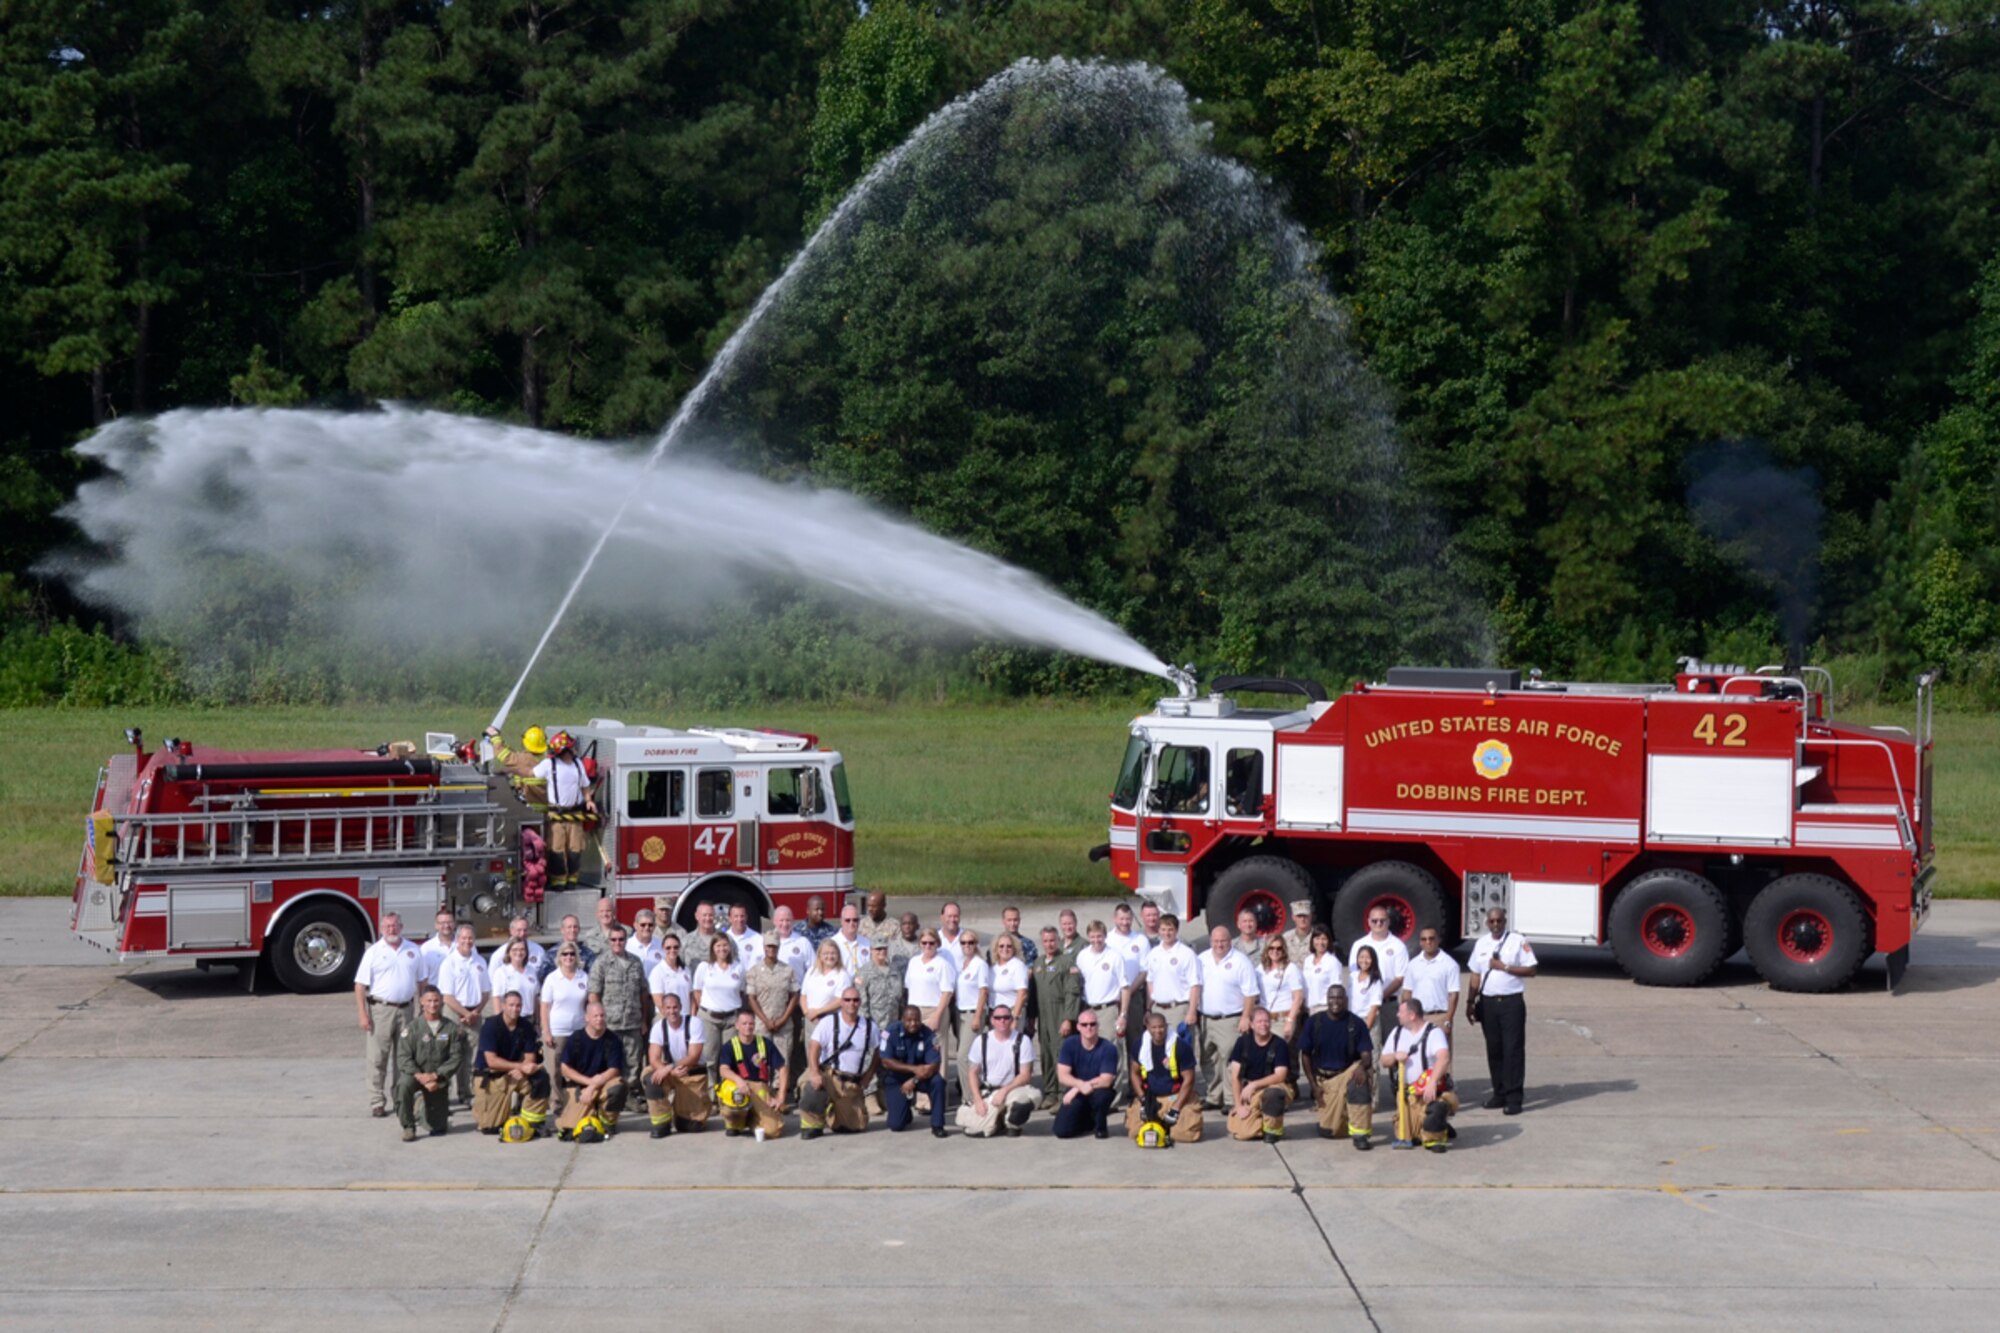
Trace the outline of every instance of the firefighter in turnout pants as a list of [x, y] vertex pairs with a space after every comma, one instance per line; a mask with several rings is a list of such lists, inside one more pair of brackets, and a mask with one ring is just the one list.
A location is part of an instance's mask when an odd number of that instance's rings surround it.
[[1414, 1148], [1420, 1134], [1423, 1148], [1442, 1154], [1453, 1132], [1448, 1122], [1459, 1106], [1451, 1074], [1451, 1051], [1444, 1033], [1426, 1020], [1420, 999], [1408, 994], [1398, 1002], [1399, 1026], [1384, 1046], [1382, 1056], [1385, 1070], [1401, 1064], [1397, 1103], [1396, 1148]]
[[703, 1130], [709, 1113], [710, 1093], [704, 1062], [703, 1028], [698, 1019], [684, 1014], [681, 997], [669, 991], [660, 1002], [659, 1016], [652, 1025], [648, 1062], [642, 1086], [648, 1106], [652, 1138], [663, 1138], [673, 1133]]
[[868, 1116], [864, 1091], [878, 1064], [880, 1029], [861, 1012], [859, 989], [851, 983], [842, 993], [835, 1012], [820, 1019], [806, 1045], [807, 1070], [802, 1076], [799, 1101], [802, 1140], [818, 1139], [830, 1118], [834, 1133], [857, 1133], [865, 1130]]
[[784, 1118], [779, 1109], [784, 1103], [791, 1076], [775, 1040], [755, 1033], [755, 1017], [747, 1008], [736, 1012], [733, 1034], [721, 1043], [718, 1091], [721, 1114], [728, 1137], [750, 1135], [753, 1118], [759, 1138], [775, 1138], [783, 1132]]
[[1345, 988], [1337, 983], [1327, 987], [1324, 1010], [1310, 1016], [1295, 1058], [1300, 1060], [1313, 1098], [1321, 1138], [1349, 1137], [1357, 1151], [1371, 1148], [1373, 1093], [1369, 1074], [1373, 1045], [1366, 1023], [1347, 1009]]
[[549, 886], [552, 891], [577, 888], [587, 826], [597, 819], [597, 809], [589, 778], [582, 760], [576, 755], [573, 738], [564, 730], [550, 738], [548, 755], [532, 769], [533, 777], [547, 785], [548, 821]]
[[1149, 1122], [1169, 1125], [1171, 1143], [1200, 1142], [1204, 1128], [1202, 1111], [1196, 1100], [1197, 1055], [1184, 1025], [1180, 1025], [1169, 1040], [1169, 1026], [1163, 1013], [1147, 1013], [1143, 1031], [1129, 1044], [1131, 1056], [1129, 1078], [1134, 1097], [1126, 1110], [1126, 1134], [1136, 1140], [1143, 1126]]
[[546, 809], [546, 785], [535, 777], [535, 771], [546, 755], [549, 747], [544, 728], [531, 725], [523, 734], [522, 749], [517, 751], [508, 748], [498, 728], [489, 726], [485, 733], [492, 745], [494, 762], [500, 771], [506, 774], [521, 797], [539, 813]]
[[518, 1098], [521, 1120], [537, 1135], [547, 1119], [551, 1081], [540, 1060], [540, 1040], [533, 1023], [522, 1014], [523, 997], [519, 991], [509, 991], [501, 997], [499, 1013], [486, 1019], [481, 1029], [476, 1058], [475, 1122], [482, 1133], [495, 1136], [513, 1113]]

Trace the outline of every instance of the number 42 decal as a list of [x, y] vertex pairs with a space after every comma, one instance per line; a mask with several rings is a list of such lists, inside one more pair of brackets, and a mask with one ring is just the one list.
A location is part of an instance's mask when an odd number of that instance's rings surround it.
[[1721, 746], [1731, 748], [1741, 748], [1747, 745], [1744, 735], [1747, 729], [1747, 717], [1739, 712], [1722, 716], [1722, 731], [1718, 739], [1717, 714], [1707, 713], [1697, 720], [1693, 733], [1695, 738], [1711, 746], [1716, 745], [1719, 738]]
[[718, 827], [704, 827], [695, 839], [693, 845], [696, 850], [725, 859], [729, 854], [729, 848], [736, 831], [734, 826], [727, 825]]

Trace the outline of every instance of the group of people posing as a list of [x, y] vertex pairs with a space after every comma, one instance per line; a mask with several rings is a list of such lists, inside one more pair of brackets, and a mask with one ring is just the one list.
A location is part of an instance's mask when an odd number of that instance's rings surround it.
[[1293, 1103], [1310, 1103], [1320, 1136], [1371, 1148], [1379, 1111], [1394, 1115], [1394, 1146], [1446, 1151], [1459, 1105], [1451, 1044], [1464, 993], [1467, 1019], [1483, 1027], [1492, 1090], [1484, 1105], [1514, 1115], [1523, 1107], [1525, 980], [1536, 974], [1534, 951], [1496, 908], [1472, 951], [1467, 982], [1434, 927], [1419, 930], [1413, 955], [1378, 908], [1343, 955], [1305, 902], [1292, 903], [1293, 929], [1263, 936], [1254, 912], [1212, 927], [1202, 952], [1181, 941], [1179, 920], [1148, 903], [1079, 929], [1074, 911], [1029, 937], [1011, 906], [988, 946], [948, 902], [933, 925], [889, 915], [880, 893], [828, 920], [817, 897], [800, 924], [781, 906], [763, 930], [749, 924], [746, 907], [697, 906], [693, 928], [677, 933], [643, 909], [629, 929], [604, 899], [590, 929], [568, 916], [553, 947], [532, 940], [524, 917], [489, 956], [475, 950], [473, 929], [440, 911], [434, 936], [417, 945], [389, 913], [355, 978], [373, 1116], [398, 1115], [405, 1140], [415, 1139], [420, 1105], [433, 1135], [446, 1132], [454, 1105], [471, 1111], [478, 1129], [517, 1141], [544, 1132], [553, 1115], [559, 1137], [608, 1138], [632, 1109], [647, 1115], [654, 1138], [704, 1129], [717, 1116], [730, 1136], [779, 1137], [796, 1110], [802, 1139], [862, 1131], [877, 1111], [895, 1133], [924, 1122], [942, 1138], [949, 1118], [969, 1137], [1018, 1136], [1037, 1112], [1052, 1116], [1055, 1136], [1108, 1138], [1122, 1110], [1122, 1132], [1146, 1147], [1199, 1142], [1214, 1115], [1232, 1139], [1278, 1141]]

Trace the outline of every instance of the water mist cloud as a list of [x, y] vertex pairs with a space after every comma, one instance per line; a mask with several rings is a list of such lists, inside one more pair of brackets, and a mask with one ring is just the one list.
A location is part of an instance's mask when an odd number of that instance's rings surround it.
[[97, 549], [56, 566], [87, 597], [149, 624], [214, 615], [236, 585], [253, 598], [262, 587], [309, 588], [308, 607], [329, 632], [387, 640], [532, 642], [596, 535], [623, 501], [632, 503], [585, 598], [594, 605], [647, 611], [698, 606], [762, 575], [818, 584], [934, 623], [1158, 673], [1164, 665], [1109, 621], [1075, 604], [1024, 571], [898, 520], [845, 493], [781, 484], [675, 456], [648, 467], [634, 452], [545, 432], [437, 412], [392, 408], [366, 414], [257, 409], [172, 412], [151, 420], [115, 422], [78, 447], [109, 474], [84, 486], [65, 512]]

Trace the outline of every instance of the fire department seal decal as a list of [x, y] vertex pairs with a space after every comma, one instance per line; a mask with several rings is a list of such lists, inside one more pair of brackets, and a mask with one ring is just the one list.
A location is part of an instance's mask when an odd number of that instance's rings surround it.
[[1497, 779], [1507, 776], [1511, 769], [1513, 758], [1509, 746], [1500, 740], [1489, 737], [1479, 742], [1475, 748], [1473, 762], [1476, 771], [1484, 778]]
[[643, 858], [647, 861], [659, 861], [664, 857], [665, 847], [664, 841], [660, 837], [654, 836], [646, 839], [641, 848]]

